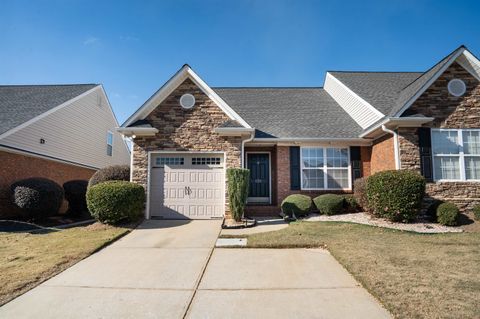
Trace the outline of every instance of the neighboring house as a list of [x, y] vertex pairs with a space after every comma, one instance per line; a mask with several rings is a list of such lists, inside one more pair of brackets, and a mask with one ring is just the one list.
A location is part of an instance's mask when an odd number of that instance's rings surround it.
[[89, 179], [97, 169], [114, 164], [129, 164], [130, 154], [122, 135], [115, 131], [118, 124], [102, 85], [95, 84], [79, 84], [77, 85], [12, 85], [0, 86], [0, 160], [1, 164], [0, 183], [0, 216], [9, 216], [15, 209], [10, 203], [10, 185], [20, 179], [32, 177], [42, 177], [52, 179], [61, 185], [67, 181], [77, 179]]
[[328, 192], [352, 192], [353, 179], [384, 170], [411, 169], [423, 174], [429, 182], [427, 188], [428, 196], [453, 201], [463, 208], [480, 201], [480, 62], [463, 45], [425, 72], [327, 72], [324, 88], [211, 88], [186, 64], [117, 130], [133, 139], [132, 180], [147, 187], [147, 217], [168, 218], [206, 218], [223, 217], [225, 209], [225, 169], [231, 167], [244, 167], [250, 169], [251, 173], [248, 213], [252, 215], [271, 215], [279, 211], [279, 205], [286, 196], [293, 193], [303, 193], [313, 196]]

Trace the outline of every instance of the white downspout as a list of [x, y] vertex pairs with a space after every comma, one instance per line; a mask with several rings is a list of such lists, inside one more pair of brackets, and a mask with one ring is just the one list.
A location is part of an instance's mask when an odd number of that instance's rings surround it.
[[241, 145], [241, 159], [240, 164], [241, 168], [245, 168], [244, 165], [244, 151], [245, 143], [249, 142], [253, 140], [255, 135], [255, 130], [254, 130], [250, 133], [250, 137], [248, 139], [242, 140]]
[[394, 148], [395, 166], [396, 170], [399, 170], [400, 168], [400, 158], [399, 151], [398, 138], [398, 134], [394, 131], [389, 129], [384, 125], [381, 126], [381, 127], [383, 131], [389, 133], [393, 135], [394, 143]]

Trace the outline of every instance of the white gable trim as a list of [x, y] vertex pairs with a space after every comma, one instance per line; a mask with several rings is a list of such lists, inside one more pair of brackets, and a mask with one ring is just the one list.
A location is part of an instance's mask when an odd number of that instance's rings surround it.
[[121, 127], [126, 127], [138, 120], [143, 120], [179, 86], [185, 79], [190, 78], [211, 100], [215, 102], [230, 119], [235, 120], [247, 128], [251, 128], [251, 126], [240, 117], [229, 105], [204, 82], [188, 65], [185, 65], [172, 77], [151, 97], [131, 116], [127, 120]]
[[467, 50], [465, 50], [462, 57], [461, 55], [456, 62], [460, 65], [479, 81], [480, 81], [480, 61], [471, 53]]
[[453, 55], [445, 65], [439, 70], [420, 88], [414, 96], [410, 98], [407, 102], [393, 117], [399, 117], [418, 99], [436, 80], [445, 72], [447, 68], [451, 66], [451, 64], [467, 49], [463, 48], [462, 49], [458, 51], [455, 55]]
[[[98, 89], [102, 85], [98, 85], [93, 88], [67, 101], [41, 114], [15, 127], [7, 131], [0, 135], [0, 140], [18, 131], [47, 116], [53, 113], [58, 110], [63, 108], [78, 100], [91, 93]], [[107, 101], [108, 103], [108, 98]]]
[[385, 115], [350, 89], [350, 88], [329, 72], [327, 72], [325, 80], [324, 88], [327, 92], [349, 115], [360, 126], [365, 129], [366, 128], [385, 116]]

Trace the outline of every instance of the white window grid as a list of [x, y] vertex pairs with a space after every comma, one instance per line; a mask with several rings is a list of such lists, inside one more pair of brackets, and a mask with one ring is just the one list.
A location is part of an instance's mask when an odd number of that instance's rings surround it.
[[[301, 166], [300, 164], [301, 188], [303, 190], [350, 190], [352, 185], [351, 174], [350, 155], [350, 151], [348, 147], [341, 147], [309, 146], [305, 146], [300, 148], [300, 158]], [[328, 181], [329, 183], [328, 174], [330, 172], [337, 172], [343, 170], [347, 173], [348, 183], [348, 187], [344, 188], [332, 187], [328, 187]], [[304, 180], [303, 171], [306, 170], [313, 170], [320, 171], [324, 176], [318, 176], [317, 180], [322, 180], [323, 184], [323, 187], [304, 187]], [[316, 150], [312, 153], [320, 155], [322, 156], [316, 159], [312, 156], [307, 157], [315, 160], [311, 161], [317, 166], [309, 167], [305, 166], [303, 152], [305, 149], [312, 150]], [[337, 156], [339, 151], [341, 152], [342, 150], [347, 152], [347, 167], [339, 166], [329, 166], [327, 162], [333, 162], [328, 159], [332, 159], [334, 164], [342, 157]], [[334, 156], [330, 158], [327, 158], [327, 149], [334, 149]]]
[[[480, 158], [480, 152], [479, 154], [480, 147], [474, 143], [464, 143], [464, 134], [472, 132], [480, 132], [480, 129], [432, 129], [431, 140], [432, 150], [433, 172], [433, 176], [435, 181], [461, 181], [476, 182], [480, 181], [480, 179], [467, 179], [466, 164], [466, 158]], [[433, 151], [435, 147], [434, 132], [456, 132], [457, 136], [456, 142], [458, 146], [458, 154], [446, 153], [439, 153], [437, 154]], [[446, 179], [439, 178], [436, 173], [436, 161], [438, 161], [442, 158], [458, 158], [459, 164], [459, 174], [460, 178], [458, 179], [450, 178]], [[474, 145], [469, 153], [465, 153], [465, 144], [470, 148], [470, 144]], [[471, 154], [473, 149], [476, 154]], [[475, 142], [480, 141], [476, 137]], [[452, 167], [446, 167], [452, 170]]]
[[158, 166], [163, 166], [167, 165], [171, 166], [175, 165], [179, 166], [184, 165], [184, 158], [182, 157], [157, 157], [155, 160], [155, 165]]
[[193, 157], [192, 160], [192, 165], [221, 165], [221, 158], [219, 157]]
[[113, 133], [109, 131], [107, 131], [107, 142], [106, 140], [107, 146], [107, 154], [108, 156], [112, 156], [113, 152]]

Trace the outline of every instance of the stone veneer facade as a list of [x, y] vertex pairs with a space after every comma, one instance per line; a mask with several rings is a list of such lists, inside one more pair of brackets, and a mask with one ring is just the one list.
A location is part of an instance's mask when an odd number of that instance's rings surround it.
[[[432, 128], [480, 128], [480, 82], [457, 63], [453, 63], [415, 102], [408, 111], [411, 114], [421, 114], [425, 116], [436, 118], [433, 122], [425, 125]], [[444, 182], [440, 183], [427, 183], [427, 197], [455, 202], [462, 210], [469, 209], [475, 204], [480, 202], [480, 182]], [[400, 128], [398, 132], [401, 164], [401, 169], [410, 169], [420, 172], [420, 153], [418, 143], [417, 128]], [[462, 79], [466, 83], [467, 91], [463, 97], [454, 97], [448, 93], [447, 83], [454, 78]]]
[[[152, 126], [160, 130], [155, 136], [147, 137], [138, 137], [133, 140], [132, 181], [142, 185], [147, 189], [148, 173], [148, 151], [221, 151], [226, 153], [226, 167], [240, 167], [241, 147], [241, 137], [223, 137], [212, 130], [230, 119], [193, 81], [187, 79], [179, 86], [159, 105], [146, 117]], [[194, 95], [196, 102], [193, 108], [186, 110], [181, 107], [179, 101], [181, 96], [187, 93]]]

